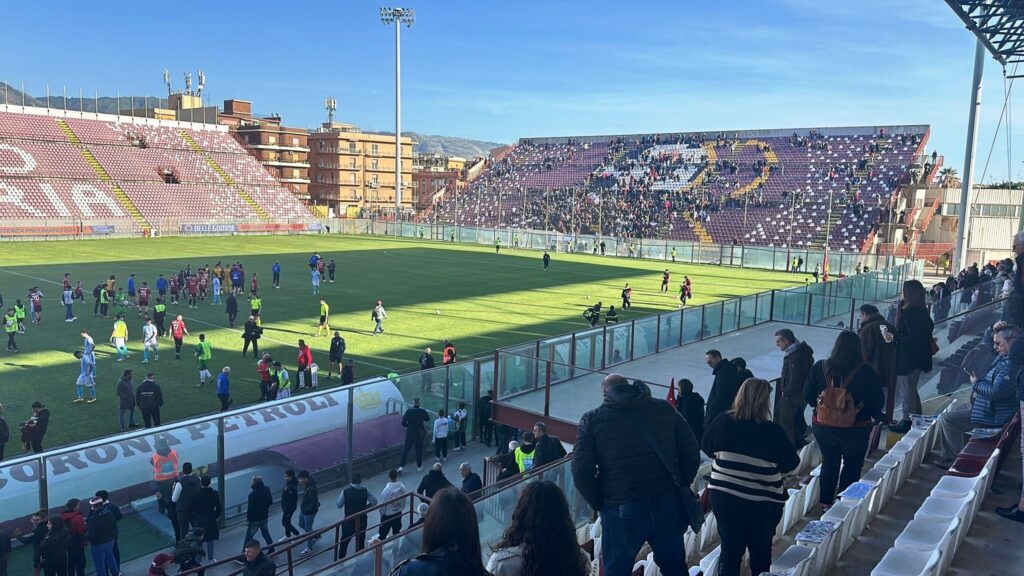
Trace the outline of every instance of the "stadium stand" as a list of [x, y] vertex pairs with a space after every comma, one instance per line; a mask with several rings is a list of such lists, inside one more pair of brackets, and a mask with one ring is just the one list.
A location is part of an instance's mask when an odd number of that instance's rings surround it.
[[136, 123], [128, 119], [99, 115], [97, 120], [0, 111], [0, 216], [12, 219], [56, 218], [69, 219], [96, 218], [132, 218], [141, 231], [148, 231], [155, 222], [177, 219], [218, 220], [228, 218], [305, 218], [310, 212], [225, 131], [184, 123]]
[[741, 132], [728, 135], [707, 133], [531, 140], [523, 140], [501, 159], [493, 162], [459, 199], [446, 197], [434, 208], [435, 219], [469, 225], [551, 229], [562, 232], [599, 233], [633, 237], [655, 237], [692, 241], [778, 246], [822, 246], [826, 241], [835, 250], [858, 251], [876, 227], [899, 184], [909, 179], [913, 161], [927, 145], [928, 126], [907, 126]]

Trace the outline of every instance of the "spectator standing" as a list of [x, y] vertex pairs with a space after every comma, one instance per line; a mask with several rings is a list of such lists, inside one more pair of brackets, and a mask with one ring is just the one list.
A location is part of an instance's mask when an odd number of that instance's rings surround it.
[[782, 476], [799, 466], [799, 457], [782, 427], [771, 420], [770, 405], [770, 384], [762, 379], [750, 378], [743, 383], [731, 409], [711, 423], [702, 440], [702, 449], [713, 461], [709, 486], [712, 509], [718, 522], [722, 545], [719, 574], [723, 576], [739, 576], [742, 557], [749, 551], [751, 573], [760, 574], [770, 570], [772, 541], [788, 495]]
[[[61, 518], [68, 532], [68, 541], [66, 559], [68, 569], [66, 573], [70, 576], [85, 576], [86, 560], [85, 556], [86, 536], [86, 526], [84, 518], [80, 511], [80, 499], [72, 498], [66, 504], [65, 510], [61, 512]], [[0, 571], [0, 575], [4, 575], [3, 571]]]
[[[136, 404], [136, 392], [132, 380], [133, 371], [129, 369], [124, 371], [117, 384], [117, 393], [119, 405], [119, 421], [120, 431], [124, 432], [131, 428], [139, 428], [134, 419]], [[126, 415], [128, 416], [126, 425]]]
[[444, 488], [453, 486], [449, 480], [444, 475], [442, 466], [440, 462], [436, 462], [422, 479], [416, 490], [416, 492], [425, 496], [431, 498], [440, 490]]
[[918, 388], [919, 379], [922, 373], [930, 372], [932, 368], [932, 334], [934, 327], [927, 308], [924, 286], [918, 280], [909, 280], [903, 283], [903, 298], [897, 323], [897, 331], [894, 339], [890, 336], [887, 341], [895, 341], [896, 349], [897, 400], [901, 409], [902, 419], [892, 430], [899, 433], [909, 431], [911, 424], [910, 414], [921, 414], [922, 408]]
[[70, 536], [62, 518], [56, 515], [50, 517], [47, 526], [47, 533], [41, 544], [40, 557], [45, 576], [68, 576], [68, 557], [70, 542]]
[[487, 570], [495, 576], [524, 576], [542, 574], [557, 574], [563, 576], [587, 576], [590, 572], [590, 562], [577, 543], [575, 527], [564, 495], [557, 485], [549, 481], [529, 482], [519, 496], [509, 524], [498, 543], [494, 547], [487, 564]]
[[465, 402], [458, 402], [456, 410], [452, 413], [451, 417], [454, 427], [454, 450], [461, 451], [465, 449], [466, 445], [466, 435], [468, 423], [468, 414]]
[[115, 521], [115, 533], [113, 549], [114, 556], [120, 566], [121, 560], [118, 540], [119, 534], [119, 529], [117, 525], [123, 518], [123, 514], [118, 506], [110, 502], [109, 497], [109, 492], [105, 490], [99, 490], [95, 492], [94, 496], [103, 500], [103, 508], [111, 513]]
[[17, 527], [12, 535], [22, 544], [31, 544], [32, 548], [33, 576], [38, 576], [42, 571], [42, 566], [41, 549], [42, 543], [46, 536], [48, 529], [45, 510], [34, 512], [30, 519], [33, 526], [32, 530], [27, 534], [22, 534], [21, 529]]
[[694, 392], [694, 385], [689, 379], [681, 378], [678, 382], [680, 392], [676, 399], [676, 407], [678, 412], [683, 416], [694, 435], [694, 437], [698, 439], [702, 437], [704, 425], [705, 402], [702, 396], [698, 393]]
[[375, 327], [372, 334], [374, 336], [378, 334], [378, 333], [383, 334], [384, 331], [382, 323], [387, 317], [387, 313], [382, 304], [382, 300], [377, 300], [371, 314], [371, 318], [375, 323]]
[[532, 432], [525, 432], [522, 436], [522, 443], [512, 452], [518, 472], [527, 472], [535, 468], [534, 461], [536, 454], [536, 438]]
[[427, 371], [423, 376], [421, 382], [421, 392], [426, 393], [432, 392], [432, 373], [428, 371], [435, 368], [435, 362], [431, 348], [427, 347], [418, 359], [419, 366], [421, 371]]
[[355, 552], [364, 549], [367, 517], [363, 511], [377, 504], [377, 500], [361, 482], [361, 474], [353, 473], [351, 484], [340, 493], [336, 502], [336, 507], [343, 510], [343, 520], [341, 528], [341, 540], [339, 544], [339, 558], [344, 558], [347, 554], [349, 542], [355, 537]]
[[264, 554], [259, 544], [256, 540], [247, 540], [244, 545], [243, 554], [243, 576], [275, 576], [277, 572], [275, 563]]
[[230, 367], [224, 366], [216, 381], [216, 394], [221, 404], [220, 411], [227, 411], [233, 402], [230, 391]]
[[444, 340], [443, 347], [443, 365], [450, 365], [455, 363], [457, 359], [457, 355], [455, 347], [453, 343], [448, 340]]
[[898, 329], [882, 317], [877, 307], [871, 304], [865, 304], [859, 307], [860, 328], [858, 332], [864, 362], [871, 366], [879, 376], [884, 392], [895, 383], [894, 362], [894, 345], [886, 341], [884, 333], [896, 333]]
[[34, 453], [38, 454], [44, 451], [43, 444], [43, 440], [48, 429], [50, 418], [50, 411], [40, 401], [34, 401], [31, 406], [34, 415], [26, 422], [26, 429], [23, 433], [23, 438], [25, 438]]
[[661, 572], [667, 576], [679, 576], [686, 573], [683, 540], [690, 504], [680, 500], [680, 496], [692, 498], [692, 494], [677, 494], [676, 486], [688, 487], [695, 476], [700, 462], [698, 443], [683, 418], [667, 402], [652, 399], [648, 386], [641, 382], [630, 383], [621, 374], [611, 374], [602, 381], [603, 402], [601, 406], [584, 414], [579, 423], [571, 470], [577, 488], [592, 508], [601, 513], [606, 576], [622, 576], [630, 574], [637, 553], [645, 541], [650, 544]]
[[156, 382], [154, 373], [151, 372], [147, 374], [145, 379], [136, 390], [136, 404], [139, 408], [142, 416], [145, 427], [148, 428], [161, 425], [160, 409], [163, 405], [163, 400], [162, 389]]
[[804, 388], [804, 400], [815, 410], [813, 420], [813, 433], [822, 455], [820, 482], [820, 500], [823, 510], [827, 510], [833, 503], [836, 495], [858, 479], [867, 451], [872, 421], [882, 419], [883, 396], [880, 379], [871, 367], [863, 362], [859, 337], [852, 332], [844, 331], [839, 334], [828, 359], [819, 360], [812, 368]]
[[451, 420], [445, 415], [445, 411], [442, 409], [438, 411], [438, 416], [433, 423], [433, 439], [435, 447], [435, 459], [439, 462], [444, 462], [447, 458], [447, 443]]
[[453, 488], [440, 491], [432, 501], [424, 523], [422, 547], [423, 553], [398, 565], [392, 572], [392, 576], [418, 576], [426, 574], [441, 576], [484, 576], [489, 575], [483, 565], [478, 524], [476, 512], [470, 499], [458, 490]]
[[747, 368], [745, 358], [737, 357], [731, 360], [737, 371], [740, 385], [748, 379], [754, 377], [751, 371]]
[[284, 529], [284, 536], [278, 541], [283, 541], [293, 536], [297, 536], [301, 533], [292, 523], [292, 519], [298, 508], [298, 480], [293, 469], [289, 469], [284, 472], [284, 487], [282, 488], [281, 499], [282, 518], [281, 522]]
[[346, 344], [345, 339], [341, 336], [340, 331], [335, 330], [334, 335], [330, 343], [329, 353], [328, 374], [328, 380], [332, 375], [332, 369], [336, 366], [340, 376], [343, 369], [344, 355], [346, 351]]
[[405, 506], [405, 495], [409, 493], [404, 484], [398, 480], [398, 470], [393, 468], [388, 472], [388, 480], [380, 496], [380, 503], [388, 503], [381, 509], [380, 526], [378, 538], [385, 541], [389, 534], [396, 535], [401, 532], [402, 522], [402, 516]]
[[90, 500], [91, 509], [86, 519], [87, 534], [94, 567], [97, 575], [119, 574], [119, 565], [113, 553], [115, 539], [117, 532], [116, 519], [110, 511], [103, 506], [103, 500], [97, 496]]
[[799, 451], [807, 443], [807, 425], [804, 415], [806, 404], [803, 398], [803, 390], [809, 373], [814, 363], [813, 350], [807, 343], [798, 340], [792, 330], [787, 328], [775, 331], [775, 346], [784, 353], [780, 385], [782, 392], [782, 399], [776, 407], [776, 420], [785, 432], [792, 446]]
[[471, 470], [471, 465], [467, 462], [462, 462], [459, 467], [459, 471], [462, 478], [461, 491], [472, 498], [474, 493], [475, 493], [483, 488], [482, 481], [479, 475]]
[[481, 439], [489, 448], [494, 434], [494, 427], [491, 418], [492, 393], [489, 389], [484, 391], [477, 404], [477, 421], [480, 429]]
[[707, 365], [712, 368], [714, 379], [707, 401], [707, 407], [704, 422], [706, 427], [709, 427], [716, 417], [731, 407], [741, 383], [737, 369], [729, 360], [722, 357], [720, 351], [711, 348], [705, 355]]
[[536, 439], [536, 445], [533, 466], [537, 468], [558, 460], [566, 456], [566, 452], [560, 439], [552, 435], [548, 434], [546, 426], [543, 422], [537, 422], [533, 428], [533, 432]]
[[1005, 426], [1019, 409], [1017, 394], [1020, 367], [1011, 361], [1010, 350], [1019, 335], [1017, 328], [1001, 323], [993, 335], [993, 341], [998, 357], [982, 379], [971, 373], [970, 378], [972, 393], [970, 402], [958, 402], [949, 410], [943, 412], [938, 419], [941, 443], [940, 448], [941, 460], [936, 463], [938, 467], [949, 468], [959, 453], [965, 447], [964, 434], [975, 428], [997, 428]]
[[[320, 505], [319, 495], [317, 483], [307, 470], [301, 470], [298, 476], [299, 483], [303, 488], [303, 492], [299, 510], [300, 514], [299, 523], [300, 528], [308, 534], [313, 530], [313, 524]], [[314, 545], [320, 536], [309, 539], [304, 549], [300, 551], [300, 555], [304, 555], [309, 554], [312, 550]]]
[[193, 522], [196, 527], [203, 529], [203, 540], [205, 544], [207, 561], [211, 563], [216, 562], [215, 551], [215, 545], [219, 537], [219, 522], [222, 512], [219, 492], [211, 487], [212, 481], [210, 475], [203, 475], [200, 480], [201, 486], [192, 499], [191, 505]]
[[174, 503], [178, 519], [179, 530], [182, 535], [186, 535], [193, 524], [192, 511], [192, 500], [201, 487], [200, 478], [193, 472], [193, 466], [191, 462], [184, 462], [181, 468], [181, 475], [173, 489], [171, 499]]
[[238, 305], [236, 296], [234, 291], [230, 291], [225, 300], [225, 311], [228, 315], [229, 327], [233, 327], [238, 314]]
[[273, 497], [269, 488], [264, 484], [261, 476], [257, 475], [252, 478], [247, 508], [246, 519], [247, 526], [244, 540], [246, 547], [258, 530], [267, 546], [272, 546], [273, 540], [268, 528], [269, 509], [273, 502]]
[[406, 429], [404, 443], [398, 472], [401, 473], [407, 461], [410, 449], [414, 451], [417, 465], [417, 471], [422, 471], [423, 446], [426, 429], [426, 424], [430, 418], [428, 413], [420, 407], [420, 398], [413, 398], [413, 406], [405, 411], [400, 424]]

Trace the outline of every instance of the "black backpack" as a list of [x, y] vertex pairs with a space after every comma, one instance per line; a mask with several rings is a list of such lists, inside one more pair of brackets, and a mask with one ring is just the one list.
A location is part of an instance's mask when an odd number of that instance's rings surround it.
[[100, 293], [104, 286], [103, 284], [99, 284], [94, 288], [92, 293], [94, 298], [98, 298], [100, 297]]

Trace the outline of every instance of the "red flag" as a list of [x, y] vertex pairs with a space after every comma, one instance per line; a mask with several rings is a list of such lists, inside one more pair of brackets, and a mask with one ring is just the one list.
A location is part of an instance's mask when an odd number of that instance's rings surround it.
[[673, 408], [677, 408], [677, 402], [676, 398], [674, 382], [674, 378], [672, 378], [669, 391], [666, 400]]

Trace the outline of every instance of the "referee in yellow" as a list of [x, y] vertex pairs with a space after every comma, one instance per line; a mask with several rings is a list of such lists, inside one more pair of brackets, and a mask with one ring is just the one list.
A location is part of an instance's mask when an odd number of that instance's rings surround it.
[[325, 332], [329, 335], [330, 334], [329, 319], [329, 306], [324, 299], [320, 299], [320, 312], [319, 327], [316, 336], [319, 337]]

